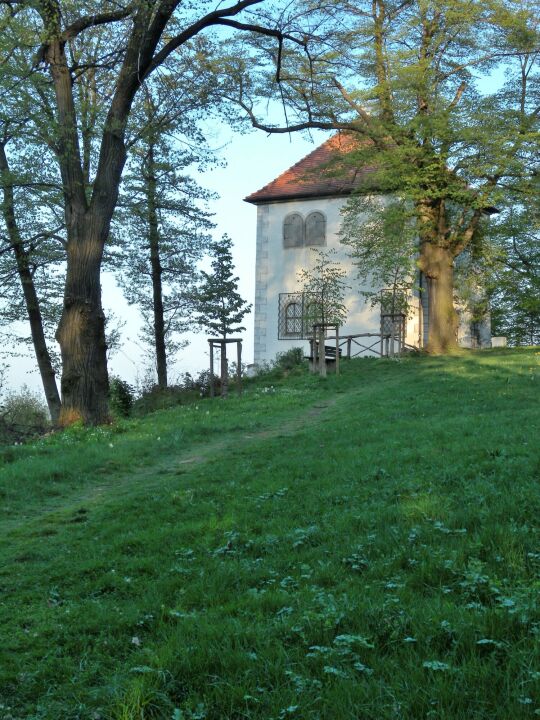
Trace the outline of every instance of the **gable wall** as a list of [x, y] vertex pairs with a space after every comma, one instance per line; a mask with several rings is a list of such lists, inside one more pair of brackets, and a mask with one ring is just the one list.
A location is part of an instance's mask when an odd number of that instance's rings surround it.
[[[301, 346], [307, 354], [309, 345], [307, 341], [298, 339], [278, 340], [278, 305], [280, 293], [297, 291], [301, 289], [297, 277], [299, 271], [313, 266], [315, 254], [311, 248], [283, 248], [283, 221], [289, 213], [298, 212], [305, 218], [310, 212], [319, 211], [325, 214], [327, 222], [326, 249], [333, 248], [338, 252], [336, 258], [348, 272], [347, 283], [351, 288], [344, 299], [349, 312], [347, 321], [340, 331], [341, 335], [366, 332], [378, 333], [380, 328], [379, 310], [368, 305], [360, 294], [362, 288], [356, 277], [356, 271], [347, 253], [347, 249], [339, 243], [338, 233], [341, 221], [340, 211], [346, 201], [342, 198], [317, 198], [313, 199], [266, 204], [257, 206], [257, 250], [256, 273], [254, 359], [256, 363], [273, 360], [278, 352]], [[407, 323], [407, 343], [418, 344], [418, 317], [416, 312]]]

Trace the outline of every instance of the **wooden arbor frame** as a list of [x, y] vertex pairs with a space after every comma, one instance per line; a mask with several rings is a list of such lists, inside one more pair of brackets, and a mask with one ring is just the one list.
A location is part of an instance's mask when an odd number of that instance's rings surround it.
[[228, 385], [227, 348], [227, 344], [236, 343], [237, 347], [237, 373], [236, 371], [238, 395], [242, 394], [242, 370], [241, 366], [242, 352], [242, 339], [228, 338], [208, 338], [210, 354], [210, 397], [215, 397], [214, 372], [214, 347], [219, 346], [221, 354], [221, 396], [226, 397], [228, 393]]
[[[397, 354], [401, 354], [404, 350], [405, 342], [406, 314], [395, 311], [394, 313], [381, 313], [381, 330], [380, 353], [381, 357], [385, 355], [392, 358], [396, 353], [396, 342], [397, 344]], [[384, 348], [384, 342], [387, 348]]]

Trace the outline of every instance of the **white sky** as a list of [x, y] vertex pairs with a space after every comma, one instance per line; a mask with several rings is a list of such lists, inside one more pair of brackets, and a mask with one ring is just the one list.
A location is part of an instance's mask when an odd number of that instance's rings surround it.
[[[221, 147], [220, 156], [228, 165], [204, 172], [197, 176], [198, 184], [218, 193], [219, 199], [210, 203], [210, 210], [215, 213], [215, 238], [227, 233], [234, 240], [234, 257], [237, 274], [240, 278], [239, 291], [248, 302], [254, 302], [256, 222], [256, 207], [243, 201], [244, 197], [266, 184], [310, 152], [328, 137], [329, 133], [314, 131], [312, 141], [306, 136], [298, 134], [267, 135], [258, 130], [241, 136], [224, 127], [214, 132], [213, 147]], [[111, 275], [103, 274], [103, 306], [127, 322], [122, 332], [123, 348], [109, 360], [110, 372], [132, 383], [143, 377], [146, 361], [138, 337], [140, 321], [136, 307], [129, 307]], [[186, 334], [189, 345], [178, 353], [168, 372], [171, 384], [183, 371], [195, 372], [208, 366], [206, 334]], [[41, 391], [41, 384], [33, 356], [12, 362], [7, 375], [7, 384], [15, 390], [25, 384], [37, 391]], [[251, 313], [245, 320], [243, 360], [249, 364], [253, 358], [253, 317]]]

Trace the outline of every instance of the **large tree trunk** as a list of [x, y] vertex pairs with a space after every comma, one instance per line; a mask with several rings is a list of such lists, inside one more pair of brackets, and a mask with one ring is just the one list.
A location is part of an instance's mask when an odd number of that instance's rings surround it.
[[0, 144], [0, 177], [2, 178], [3, 196], [2, 210], [8, 233], [10, 243], [14, 253], [19, 277], [21, 284], [33, 342], [34, 350], [51, 419], [54, 425], [58, 424], [61, 403], [54, 370], [46, 342], [40, 305], [33, 278], [30, 268], [30, 259], [22, 241], [15, 211], [13, 185], [10, 175], [10, 170], [4, 144]]
[[420, 249], [419, 267], [428, 279], [429, 325], [427, 351], [434, 354], [446, 353], [457, 348], [457, 316], [454, 306], [454, 285], [453, 280], [454, 266], [454, 257], [451, 251], [437, 245], [433, 242], [423, 242]]
[[85, 424], [94, 425], [107, 422], [109, 418], [108, 405], [108, 383], [105, 330], [105, 319], [101, 302], [100, 271], [103, 244], [91, 223], [86, 228], [81, 229], [79, 237], [68, 242], [68, 259], [63, 312], [56, 336], [61, 348], [63, 371], [61, 384], [62, 396], [62, 406], [59, 425], [66, 426], [80, 420]]
[[159, 388], [166, 388], [168, 383], [164, 312], [162, 278], [163, 271], [160, 256], [160, 242], [157, 212], [157, 183], [155, 173], [155, 165], [153, 148], [151, 144], [148, 156], [148, 175], [145, 179], [148, 208], [149, 238], [151, 272], [153, 295], [154, 337], [158, 383]]

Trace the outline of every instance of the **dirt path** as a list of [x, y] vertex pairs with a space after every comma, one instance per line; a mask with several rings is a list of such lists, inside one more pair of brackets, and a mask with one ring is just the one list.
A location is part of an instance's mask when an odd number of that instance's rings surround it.
[[134, 484], [144, 480], [146, 489], [160, 486], [165, 476], [178, 475], [189, 472], [189, 468], [205, 463], [219, 454], [238, 449], [239, 437], [243, 441], [242, 446], [247, 448], [259, 441], [283, 436], [289, 438], [313, 424], [330, 408], [346, 395], [337, 395], [317, 402], [310, 406], [301, 408], [296, 416], [276, 426], [251, 432], [236, 433], [219, 440], [212, 440], [194, 445], [185, 453], [171, 454], [125, 473], [120, 476], [116, 475], [109, 480], [100, 478], [99, 483], [83, 489], [77, 489], [63, 496], [61, 506], [54, 502], [41, 506], [38, 512], [27, 516], [1, 522], [3, 536], [8, 536], [11, 530], [17, 532], [35, 525], [42, 525], [48, 521], [55, 522], [61, 516], [69, 515], [83, 508], [98, 504], [100, 500], [112, 491], [118, 497], [132, 492]]

